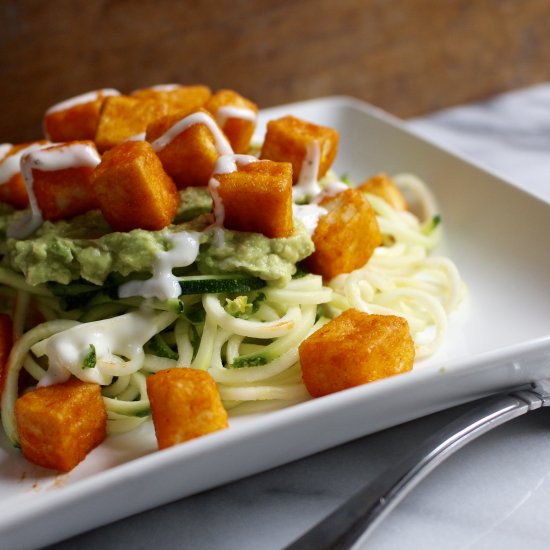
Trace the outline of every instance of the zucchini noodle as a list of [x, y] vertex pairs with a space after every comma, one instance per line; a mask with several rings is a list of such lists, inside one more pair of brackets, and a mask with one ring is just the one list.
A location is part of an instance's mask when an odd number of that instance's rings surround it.
[[416, 358], [421, 359], [433, 354], [441, 344], [446, 332], [448, 316], [457, 308], [465, 294], [465, 287], [453, 262], [447, 258], [428, 256], [431, 250], [441, 242], [442, 234], [433, 199], [425, 184], [414, 176], [406, 174], [393, 177], [394, 182], [404, 190], [413, 191], [423, 210], [432, 216], [422, 224], [412, 213], [395, 210], [379, 197], [366, 193], [368, 199], [375, 210], [385, 246], [379, 246], [365, 266], [348, 274], [338, 275], [329, 283], [335, 294], [329, 304], [336, 312], [352, 307], [368, 313], [399, 315], [407, 319], [416, 348]]
[[[0, 267], [0, 282], [16, 292], [11, 297], [14, 307], [14, 333], [18, 338], [9, 359], [2, 403], [2, 422], [10, 440], [17, 443], [14, 407], [17, 398], [19, 372], [24, 368], [37, 383], [49, 376], [54, 362], [62, 360], [53, 351], [64, 346], [78, 347], [74, 342], [84, 342], [74, 353], [81, 359], [67, 369], [78, 379], [100, 383], [107, 412], [109, 434], [135, 429], [151, 415], [145, 379], [152, 373], [171, 368], [193, 368], [208, 371], [216, 382], [225, 406], [229, 409], [239, 405], [273, 401], [292, 402], [309, 398], [301, 377], [298, 348], [302, 341], [344, 310], [351, 307], [370, 313], [400, 315], [407, 319], [416, 347], [416, 358], [423, 358], [433, 353], [444, 339], [449, 314], [456, 310], [464, 296], [465, 288], [455, 265], [448, 258], [428, 256], [441, 240], [442, 233], [435, 204], [424, 183], [412, 175], [398, 175], [393, 181], [420, 204], [426, 220], [422, 222], [411, 213], [396, 210], [378, 196], [366, 194], [376, 213], [383, 241], [366, 265], [350, 273], [339, 275], [324, 285], [320, 275], [307, 274], [293, 279], [283, 288], [271, 286], [237, 295], [224, 293], [185, 296], [169, 302], [136, 299], [114, 300], [106, 298], [92, 302], [82, 311], [62, 311], [47, 286], [30, 287], [22, 276]], [[26, 324], [31, 308], [39, 312], [47, 321], [25, 332]], [[112, 338], [109, 354], [102, 352], [104, 340]], [[91, 362], [81, 361], [84, 354]]]

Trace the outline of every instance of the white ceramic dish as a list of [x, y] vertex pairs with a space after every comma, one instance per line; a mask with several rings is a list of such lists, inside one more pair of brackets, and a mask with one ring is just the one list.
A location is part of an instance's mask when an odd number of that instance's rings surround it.
[[461, 312], [452, 319], [444, 347], [433, 357], [418, 364], [410, 373], [276, 411], [232, 418], [232, 428], [162, 452], [152, 452], [156, 446], [150, 426], [141, 427], [140, 431], [109, 439], [68, 475], [58, 476], [27, 464], [3, 437], [0, 441], [0, 547], [21, 549], [42, 546], [129, 515], [273, 467], [378, 430], [515, 385], [550, 375], [550, 257], [546, 252], [550, 223], [550, 206], [488, 172], [408, 132], [393, 117], [351, 98], [334, 97], [279, 107], [263, 111], [259, 131], [261, 135], [266, 120], [288, 113], [339, 129], [342, 141], [335, 169], [359, 181], [376, 171], [411, 172], [427, 180], [440, 206], [445, 232], [445, 252], [453, 258], [469, 288], [469, 297]]

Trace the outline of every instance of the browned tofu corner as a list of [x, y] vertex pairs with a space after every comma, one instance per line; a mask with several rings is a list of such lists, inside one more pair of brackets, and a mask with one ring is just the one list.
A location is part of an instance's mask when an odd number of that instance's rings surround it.
[[129, 138], [145, 131], [149, 123], [167, 114], [167, 104], [150, 99], [143, 99], [126, 96], [112, 96], [106, 98], [102, 106], [96, 133], [95, 140], [98, 150], [102, 153], [118, 144], [122, 143]]
[[40, 388], [26, 393], [17, 399], [15, 406], [15, 414], [22, 452], [26, 459], [40, 466], [64, 472], [68, 472], [84, 459], [88, 453], [103, 441], [106, 435], [107, 416], [99, 385], [72, 378], [67, 382]]
[[411, 337], [407, 321], [402, 317], [387, 315], [372, 315], [350, 308], [307, 338], [299, 347], [300, 359], [303, 379], [309, 393], [314, 397], [318, 397], [412, 370], [415, 353], [414, 343]]
[[386, 201], [390, 206], [399, 211], [404, 211], [408, 210], [408, 204], [403, 194], [393, 181], [391, 177], [384, 173], [378, 173], [365, 181], [357, 188], [361, 191], [367, 192], [380, 197]]
[[[258, 110], [258, 106], [253, 102], [232, 90], [226, 89], [222, 89], [217, 91], [209, 100], [204, 107], [212, 113], [215, 118], [227, 137], [235, 153], [246, 153], [249, 148], [250, 142], [256, 126], [256, 117]], [[240, 114], [245, 113], [248, 115], [244, 117], [240, 116], [235, 117], [231, 115], [236, 111]]]
[[281, 163], [270, 161], [259, 161], [240, 166], [237, 171], [223, 174], [212, 174], [219, 183], [217, 190], [224, 207], [224, 218], [223, 225], [228, 229], [261, 233], [270, 238], [276, 238], [289, 237], [294, 231], [292, 203], [292, 165], [288, 163]]
[[182, 111], [191, 111], [204, 106], [210, 98], [212, 94], [210, 88], [204, 85], [192, 85], [186, 86], [185, 85], [163, 85], [140, 89], [133, 91], [130, 95], [135, 98], [142, 99], [151, 99], [166, 106], [168, 115]]
[[281, 162], [290, 162], [293, 166], [293, 179], [296, 184], [298, 182], [304, 161], [308, 158], [308, 145], [317, 144], [319, 151], [319, 165], [316, 179], [322, 178], [331, 166], [337, 154], [339, 139], [339, 134], [335, 129], [319, 125], [291, 116], [286, 116], [278, 119], [269, 121], [267, 125], [267, 130], [261, 151], [260, 158]]
[[173, 181], [164, 170], [159, 159], [148, 142], [142, 141], [128, 141], [114, 147], [104, 154], [101, 162], [92, 173], [92, 182], [102, 213], [115, 231], [128, 231], [138, 228], [150, 230], [159, 230], [171, 223], [179, 204], [179, 195]]
[[94, 140], [100, 115], [101, 107], [107, 96], [105, 95], [103, 90], [98, 90], [93, 96], [87, 95], [89, 99], [82, 102], [73, 102], [81, 98], [73, 98], [69, 105], [63, 102], [66, 106], [47, 111], [44, 116], [43, 123], [45, 133], [52, 142], [63, 142], [79, 140]]
[[[199, 117], [199, 122], [188, 125], [184, 124], [181, 130], [160, 147], [154, 148], [165, 170], [174, 181], [179, 189], [191, 186], [206, 186], [220, 154], [216, 144], [216, 138], [212, 130], [217, 128], [222, 137], [223, 133], [213, 118], [210, 112], [202, 108], [190, 112], [185, 111], [159, 118], [147, 126], [146, 133], [147, 141], [153, 143], [175, 127], [177, 128], [188, 117]], [[228, 141], [226, 146], [230, 147]]]
[[[64, 166], [61, 162], [58, 169], [49, 168], [45, 170], [31, 164], [33, 182], [32, 186], [37, 204], [45, 220], [55, 221], [70, 218], [97, 208], [98, 201], [91, 183], [91, 177], [94, 169], [100, 157], [93, 141], [71, 141], [66, 143], [56, 144], [22, 158], [21, 164], [22, 170], [34, 155], [47, 155], [51, 158], [66, 158], [70, 160], [70, 166]], [[74, 155], [80, 155], [82, 162], [73, 160]]]
[[315, 246], [315, 251], [306, 261], [307, 267], [314, 273], [322, 275], [326, 279], [330, 279], [342, 273], [348, 273], [365, 265], [372, 255], [376, 247], [381, 244], [382, 239], [375, 213], [371, 205], [361, 192], [355, 189], [349, 189], [332, 197], [328, 197], [321, 202], [321, 206], [327, 209], [328, 213], [320, 218], [312, 238]]
[[224, 408], [215, 382], [211, 375], [204, 371], [188, 368], [174, 368], [164, 370], [152, 375], [147, 378], [147, 388], [158, 445], [160, 449], [166, 448], [228, 427], [228, 415]]

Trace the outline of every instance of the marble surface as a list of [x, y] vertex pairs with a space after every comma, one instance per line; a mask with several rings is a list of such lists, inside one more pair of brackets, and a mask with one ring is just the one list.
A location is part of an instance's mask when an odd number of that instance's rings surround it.
[[[209, 550], [220, 549], [280, 549], [327, 514], [362, 485], [398, 459], [405, 451], [472, 406], [464, 405], [390, 429], [281, 467], [105, 526], [53, 546], [58, 549], [173, 548]], [[463, 449], [438, 468], [403, 501], [362, 547], [377, 550], [396, 549], [483, 550], [497, 548], [504, 550], [528, 547], [532, 550], [550, 547], [550, 413], [542, 410], [516, 420], [486, 435]], [[481, 103], [446, 110], [407, 122], [411, 129], [496, 171], [509, 180], [550, 202], [550, 88], [548, 84], [506, 94]]]

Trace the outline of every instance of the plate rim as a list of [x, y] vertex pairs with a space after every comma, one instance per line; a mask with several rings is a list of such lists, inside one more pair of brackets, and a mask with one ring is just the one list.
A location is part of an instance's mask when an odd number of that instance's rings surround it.
[[[328, 414], [335, 410], [347, 409], [351, 403], [362, 401], [383, 383], [394, 391], [400, 387], [415, 383], [420, 378], [432, 378], [434, 368], [429, 371], [417, 371], [413, 382], [409, 378], [395, 377], [367, 386], [362, 386], [274, 411], [262, 416], [260, 425], [251, 423], [233, 429], [215, 433], [179, 446], [142, 456], [78, 480], [58, 490], [47, 493], [41, 492], [36, 500], [21, 498], [21, 506], [16, 502], [0, 519], [0, 535], [12, 533], [31, 520], [40, 520], [87, 498], [93, 498], [103, 493], [108, 485], [120, 487], [133, 478], [150, 474], [159, 469], [180, 467], [187, 462], [220, 450], [230, 445], [237, 445], [245, 440], [253, 441], [259, 432], [268, 428], [281, 430], [298, 419], [303, 422], [319, 413]], [[492, 169], [462, 153], [440, 144], [407, 128], [403, 121], [387, 112], [360, 99], [345, 95], [333, 95], [261, 109], [260, 116], [266, 116], [270, 111], [278, 109], [298, 109], [311, 105], [338, 107], [343, 106], [355, 108], [421, 141], [462, 161], [512, 187], [517, 191], [549, 207], [549, 202], [518, 186]], [[534, 339], [448, 362], [450, 371], [458, 373], [490, 363], [508, 360], [518, 355], [527, 356], [550, 350], [550, 334]], [[34, 536], [34, 542], [51, 543], [83, 531], [79, 529], [63, 531], [59, 537]], [[90, 519], [87, 523], [89, 529], [102, 525], [106, 521], [96, 522]], [[113, 521], [137, 512], [135, 511], [111, 517]], [[27, 533], [27, 546], [23, 543], [21, 547], [32, 547], [32, 537]], [[157, 502], [140, 508], [144, 511], [161, 503]], [[18, 501], [20, 496], [10, 497]], [[10, 496], [4, 503], [9, 504]]]

